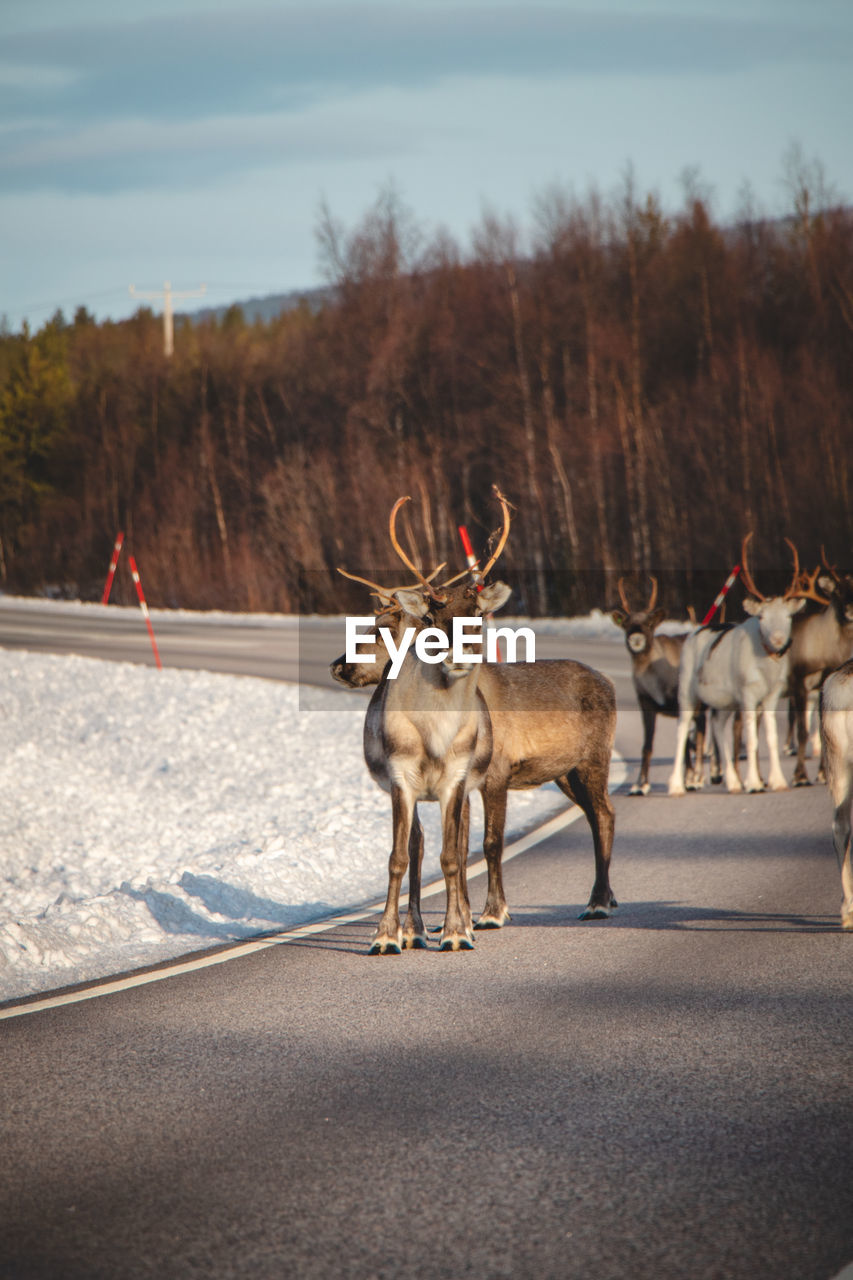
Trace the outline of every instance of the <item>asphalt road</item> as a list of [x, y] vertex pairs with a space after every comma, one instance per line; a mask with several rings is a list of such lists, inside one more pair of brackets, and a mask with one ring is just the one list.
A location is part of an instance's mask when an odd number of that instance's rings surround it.
[[[838, 927], [840, 886], [829, 839], [829, 800], [824, 788], [739, 798], [714, 791], [673, 801], [663, 793], [674, 733], [669, 723], [660, 735], [650, 798], [618, 797], [612, 884], [622, 905], [610, 922], [578, 922], [593, 877], [591, 841], [581, 822], [507, 864], [506, 879], [513, 924], [478, 937], [473, 953], [412, 952], [398, 957], [366, 957], [373, 921], [357, 922], [188, 975], [0, 1023], [3, 1153], [0, 1165], [0, 1277], [32, 1277], [525, 1277], [827, 1279], [853, 1260], [853, 949]], [[640, 746], [622, 647], [572, 644], [572, 653], [618, 674], [618, 745], [634, 770]], [[239, 671], [273, 641], [249, 630], [235, 637]], [[441, 896], [428, 899], [429, 921], [439, 921]]]

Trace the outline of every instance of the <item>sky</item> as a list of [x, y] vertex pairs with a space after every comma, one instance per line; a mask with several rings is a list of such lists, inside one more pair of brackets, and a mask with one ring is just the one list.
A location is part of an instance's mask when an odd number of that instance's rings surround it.
[[536, 201], [553, 188], [582, 199], [592, 189], [613, 197], [631, 170], [638, 193], [654, 192], [668, 213], [683, 207], [686, 172], [707, 192], [717, 219], [733, 219], [748, 201], [758, 213], [774, 217], [791, 209], [786, 160], [796, 151], [838, 199], [853, 201], [853, 4], [842, 0], [550, 0], [377, 0], [259, 0], [2, 0], [0, 7], [0, 316], [14, 333], [26, 319], [35, 330], [60, 307], [69, 317], [83, 304], [99, 319], [126, 317], [140, 305], [128, 289], [192, 291], [205, 285], [207, 297], [175, 302], [179, 310], [313, 287], [325, 282], [316, 232], [323, 205], [344, 228], [355, 228], [383, 191], [394, 190], [426, 241], [446, 229], [464, 252], [487, 212], [515, 221], [523, 249], [534, 231]]

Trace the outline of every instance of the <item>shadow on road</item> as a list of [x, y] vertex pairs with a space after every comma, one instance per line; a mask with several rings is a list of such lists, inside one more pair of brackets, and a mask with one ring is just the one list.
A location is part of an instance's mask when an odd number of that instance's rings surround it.
[[533, 905], [513, 910], [512, 927], [563, 928], [591, 928], [660, 930], [686, 930], [709, 931], [823, 933], [830, 931], [841, 931], [838, 919], [834, 917], [791, 913], [767, 913], [694, 906], [673, 902], [624, 902], [608, 920], [581, 921], [577, 918], [584, 907], [580, 903], [557, 908]]

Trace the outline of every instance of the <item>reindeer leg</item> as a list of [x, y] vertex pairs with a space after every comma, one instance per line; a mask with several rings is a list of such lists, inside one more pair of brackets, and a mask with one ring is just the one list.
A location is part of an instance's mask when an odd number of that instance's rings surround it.
[[827, 783], [827, 765], [825, 745], [820, 729], [820, 691], [828, 673], [824, 673], [821, 682], [820, 689], [816, 690], [815, 694], [817, 702], [815, 718], [816, 723], [815, 728], [816, 737], [813, 743], [813, 755], [819, 758], [819, 764], [816, 779], [818, 783], [823, 784]]
[[470, 918], [470, 898], [468, 889], [467, 866], [469, 847], [470, 815], [470, 800], [468, 795], [466, 794], [462, 810], [460, 825], [458, 846], [460, 866], [460, 890]]
[[807, 712], [808, 708], [808, 693], [803, 679], [797, 675], [794, 679], [794, 692], [790, 700], [794, 706], [795, 715], [797, 750], [797, 761], [792, 781], [795, 787], [811, 785], [805, 765], [806, 749], [808, 738]]
[[781, 767], [781, 763], [779, 754], [778, 733], [776, 718], [776, 698], [772, 702], [764, 707], [763, 716], [770, 765], [768, 779], [769, 788], [773, 791], [787, 790], [788, 786]]
[[[710, 780], [712, 785], [720, 785], [723, 781], [722, 757], [718, 739], [719, 735], [718, 723], [715, 711], [709, 711], [710, 767]], [[735, 725], [739, 724], [736, 716]]]
[[747, 775], [744, 789], [749, 793], [756, 793], [765, 790], [760, 774], [758, 760], [758, 710], [755, 703], [749, 702], [743, 706], [744, 730], [747, 758]]
[[[441, 950], [471, 950], [474, 944], [470, 907], [467, 898], [465, 858], [462, 849], [461, 838], [465, 829], [464, 811], [467, 800], [463, 784], [455, 789], [449, 797], [442, 797], [442, 816], [443, 836], [441, 862], [446, 888], [446, 914], [439, 945]], [[467, 856], [467, 838], [465, 853]]]
[[723, 758], [723, 771], [726, 788], [731, 793], [741, 793], [743, 788], [738, 772], [737, 757], [734, 753], [734, 742], [726, 735], [731, 711], [714, 711], [713, 718], [717, 740], [721, 747]]
[[482, 912], [474, 929], [500, 928], [511, 919], [505, 898], [502, 880], [502, 861], [507, 800], [507, 791], [505, 787], [494, 788], [484, 787], [482, 792], [484, 813], [484, 853], [488, 870], [488, 881], [486, 901]]
[[562, 791], [582, 809], [589, 823], [593, 838], [596, 875], [589, 902], [579, 918], [583, 920], [607, 918], [618, 905], [609, 882], [609, 872], [615, 823], [615, 816], [608, 790], [608, 767], [595, 766], [586, 771], [583, 778], [577, 769], [572, 769], [566, 777], [554, 779]]
[[421, 914], [420, 902], [421, 890], [421, 869], [424, 847], [423, 829], [415, 806], [409, 840], [409, 906], [403, 928], [402, 945], [404, 949], [422, 949], [427, 947], [427, 937]]
[[695, 708], [682, 708], [679, 716], [673, 769], [668, 782], [668, 793], [672, 796], [685, 795], [684, 761], [689, 731]]
[[389, 885], [385, 908], [373, 942], [367, 954], [399, 954], [402, 949], [403, 938], [399, 915], [399, 899], [402, 880], [409, 862], [409, 841], [415, 807], [410, 795], [397, 785], [392, 785], [393, 846], [389, 861]]
[[849, 793], [844, 801], [835, 810], [833, 825], [833, 839], [841, 870], [843, 898], [841, 916], [841, 927], [846, 931], [853, 931], [853, 864], [850, 859], [853, 852], [851, 845], [851, 797]]
[[794, 699], [793, 697], [788, 697], [788, 720], [787, 731], [783, 750], [786, 756], [792, 756], [797, 754], [795, 745], [797, 720]]
[[630, 790], [629, 795], [646, 795], [650, 793], [649, 773], [653, 744], [657, 711], [654, 703], [650, 699], [641, 696], [639, 700], [643, 720], [644, 736], [641, 758], [640, 770], [637, 780]]
[[823, 744], [827, 765], [827, 781], [834, 808], [832, 831], [833, 845], [841, 874], [842, 888], [841, 928], [846, 931], [853, 931], [853, 846], [851, 839], [851, 817], [853, 813], [853, 757], [847, 758], [852, 744], [843, 733], [837, 736], [825, 719], [823, 725]]
[[818, 688], [809, 692], [806, 720], [807, 724], [807, 732], [810, 736], [807, 745], [807, 754], [816, 759], [821, 757], [821, 745], [818, 710], [820, 693]]
[[692, 791], [701, 790], [704, 783], [704, 765], [705, 745], [707, 733], [707, 711], [703, 704], [699, 709], [694, 717], [694, 722], [696, 731], [695, 744], [692, 766], [689, 757], [689, 739], [687, 744], [685, 761], [686, 789]]

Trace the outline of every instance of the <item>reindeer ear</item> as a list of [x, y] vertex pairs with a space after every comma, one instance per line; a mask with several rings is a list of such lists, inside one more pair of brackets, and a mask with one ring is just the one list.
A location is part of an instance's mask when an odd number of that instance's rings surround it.
[[423, 618], [429, 612], [428, 607], [421, 592], [417, 590], [411, 590], [405, 589], [394, 593], [395, 598], [406, 613], [415, 618]]
[[762, 602], [749, 595], [744, 598], [742, 607], [746, 613], [756, 617], [760, 613]]
[[654, 631], [666, 618], [666, 610], [662, 609], [657, 609], [651, 616], [649, 620], [649, 624]]
[[624, 629], [627, 620], [627, 616], [622, 610], [615, 610], [611, 612], [611, 617], [614, 623], [620, 628]]
[[837, 588], [836, 584], [833, 578], [828, 575], [821, 575], [817, 580], [817, 585], [819, 589], [823, 594], [828, 596], [834, 594]]
[[512, 589], [505, 583], [498, 581], [487, 586], [480, 592], [478, 602], [483, 613], [495, 612], [503, 606], [512, 594]]

